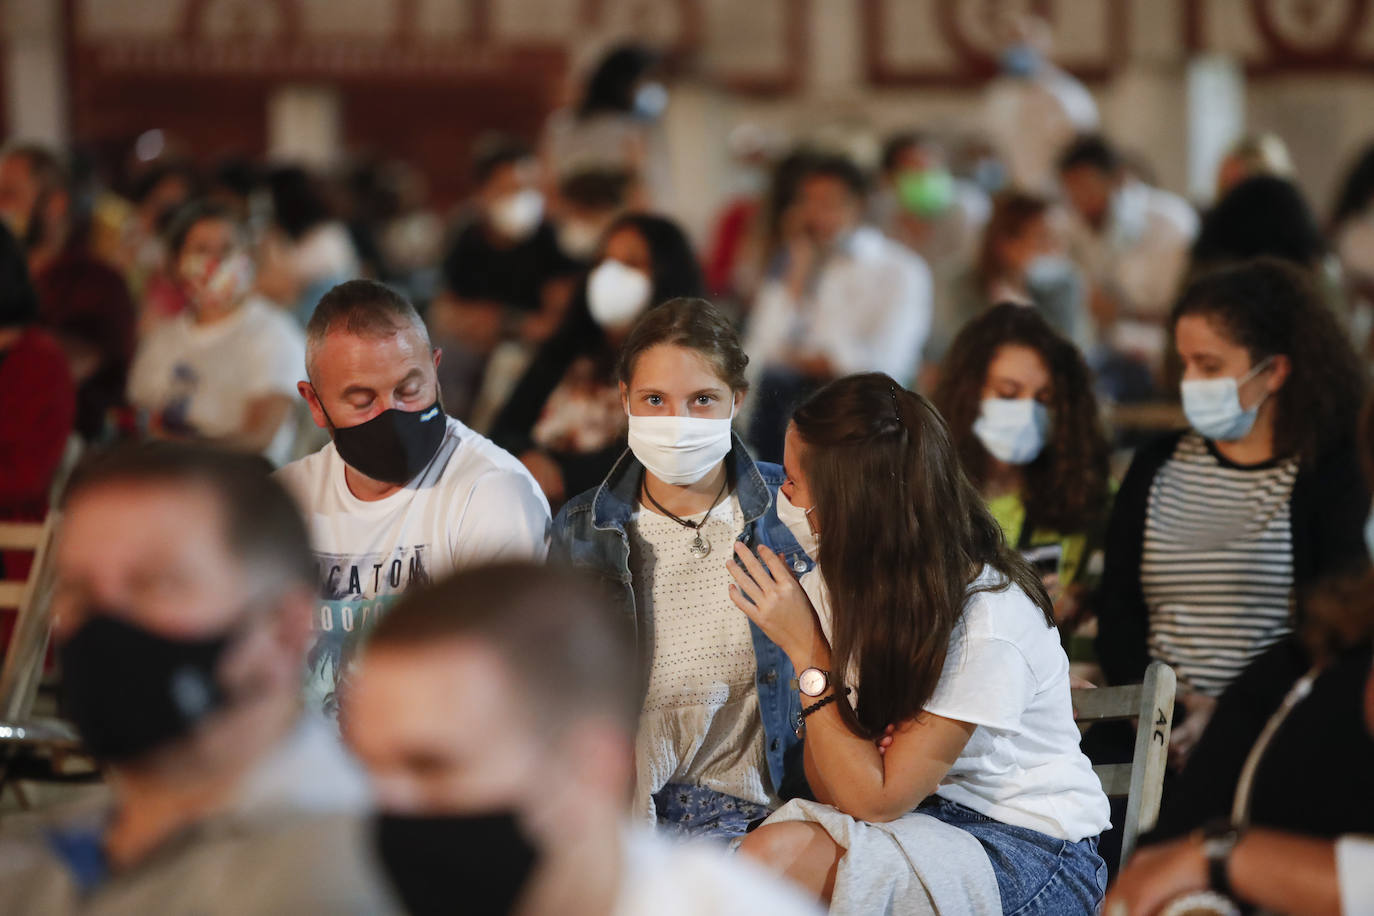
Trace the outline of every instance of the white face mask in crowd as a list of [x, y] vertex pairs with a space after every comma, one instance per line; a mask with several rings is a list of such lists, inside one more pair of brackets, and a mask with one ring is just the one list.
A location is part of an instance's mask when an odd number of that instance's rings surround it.
[[192, 292], [190, 304], [192, 308], [199, 309], [207, 305], [227, 305], [236, 303], [251, 291], [254, 280], [254, 266], [250, 258], [242, 252], [235, 252], [218, 261], [204, 254], [189, 254], [182, 260], [181, 271], [183, 279], [191, 286]]
[[708, 418], [673, 416], [643, 416], [629, 415], [628, 442], [631, 451], [644, 467], [662, 482], [673, 485], [686, 486], [700, 481], [729, 454], [732, 448], [732, 425], [734, 408], [729, 418]]
[[1244, 409], [1240, 403], [1239, 388], [1269, 366], [1270, 360], [1265, 359], [1239, 380], [1231, 377], [1182, 381], [1181, 394], [1184, 411], [1191, 426], [1205, 438], [1215, 441], [1234, 441], [1244, 438], [1253, 428], [1259, 409], [1270, 394], [1266, 392], [1252, 408]]
[[818, 535], [813, 529], [810, 518], [815, 506], [804, 509], [796, 506], [780, 488], [777, 494], [777, 513], [779, 518], [796, 539], [799, 545], [813, 560], [817, 557], [818, 543]]
[[499, 232], [512, 239], [521, 240], [528, 238], [538, 227], [542, 221], [544, 210], [544, 201], [541, 193], [533, 189], [527, 189], [502, 196], [492, 204], [489, 215], [492, 223]]
[[1025, 465], [1035, 460], [1045, 447], [1051, 423], [1049, 411], [1042, 403], [1032, 399], [1009, 399], [987, 398], [981, 402], [980, 414], [973, 426], [973, 431], [988, 452], [1000, 461], [1015, 465]]
[[637, 318], [649, 304], [652, 288], [652, 280], [646, 272], [630, 267], [614, 259], [607, 259], [590, 272], [588, 277], [587, 294], [588, 308], [594, 320], [602, 327], [621, 327], [629, 324]]

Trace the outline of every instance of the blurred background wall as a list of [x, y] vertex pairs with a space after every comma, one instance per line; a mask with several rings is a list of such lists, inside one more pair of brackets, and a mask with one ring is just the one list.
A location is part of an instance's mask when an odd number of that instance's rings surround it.
[[1244, 131], [1275, 130], [1289, 142], [1297, 174], [1318, 207], [1327, 207], [1349, 158], [1374, 132], [1374, 10], [1369, 0], [5, 0], [0, 130], [9, 137], [81, 144], [115, 173], [162, 143], [206, 162], [228, 154], [267, 155], [329, 168], [358, 155], [382, 155], [414, 165], [436, 204], [451, 205], [467, 190], [470, 145], [477, 134], [493, 128], [535, 139], [547, 114], [564, 103], [584, 70], [612, 43], [633, 37], [671, 50], [672, 98], [666, 119], [676, 212], [692, 232], [702, 234], [732, 180], [726, 137], [740, 123], [773, 128], [789, 139], [825, 139], [871, 159], [881, 135], [897, 127], [926, 126], [957, 136], [976, 131], [985, 83], [995, 72], [991, 17], [1008, 6], [1036, 10], [1053, 25], [1057, 61], [1084, 80], [1097, 99], [1107, 133], [1143, 160], [1161, 185], [1207, 203], [1221, 149]]

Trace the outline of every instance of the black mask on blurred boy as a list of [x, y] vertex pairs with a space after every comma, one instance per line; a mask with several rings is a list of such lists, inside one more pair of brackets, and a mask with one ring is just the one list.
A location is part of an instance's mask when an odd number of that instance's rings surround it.
[[216, 675], [233, 636], [228, 633], [194, 641], [163, 636], [102, 610], [95, 613], [57, 649], [62, 672], [61, 697], [62, 712], [74, 722], [88, 751], [97, 758], [112, 763], [136, 759], [191, 732], [199, 723], [226, 704], [227, 696]]
[[503, 916], [513, 911], [539, 859], [538, 852], [523, 832], [513, 812], [501, 812], [476, 815], [424, 815], [380, 814], [375, 818], [375, 839], [382, 864], [406, 910], [414, 916], [462, 913], [472, 916]]

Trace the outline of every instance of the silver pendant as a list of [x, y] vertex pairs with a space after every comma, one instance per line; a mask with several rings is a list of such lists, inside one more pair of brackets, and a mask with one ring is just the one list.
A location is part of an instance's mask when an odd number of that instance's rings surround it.
[[690, 551], [692, 556], [697, 559], [704, 559], [711, 553], [711, 544], [700, 531], [698, 531], [690, 546]]

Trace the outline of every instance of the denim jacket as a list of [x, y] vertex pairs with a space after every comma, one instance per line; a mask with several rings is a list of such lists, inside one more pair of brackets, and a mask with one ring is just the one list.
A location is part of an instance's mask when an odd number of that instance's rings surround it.
[[[634, 631], [639, 660], [641, 697], [647, 687], [654, 646], [653, 619], [637, 606], [630, 568], [630, 543], [627, 528], [637, 503], [643, 472], [641, 463], [627, 449], [599, 488], [582, 493], [566, 504], [553, 523], [550, 561], [594, 572], [607, 585]], [[790, 684], [796, 675], [786, 654], [751, 621], [750, 627], [757, 666], [756, 685], [765, 738], [768, 767], [773, 786], [784, 798], [807, 793], [795, 723], [801, 711], [800, 697]], [[737, 435], [728, 458], [745, 524], [740, 540], [755, 550], [759, 544], [770, 546], [799, 577], [812, 568], [813, 563], [777, 515], [775, 494], [786, 478], [779, 465], [754, 462]], [[725, 562], [729, 554], [721, 549], [718, 561]]]

